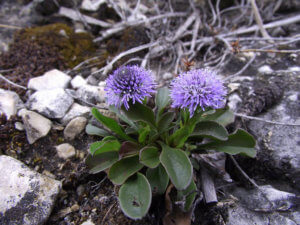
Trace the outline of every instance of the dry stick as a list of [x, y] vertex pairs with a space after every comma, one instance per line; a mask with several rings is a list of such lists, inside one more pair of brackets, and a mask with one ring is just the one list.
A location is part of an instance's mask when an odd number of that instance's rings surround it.
[[8, 83], [14, 86], [22, 89], [27, 90], [27, 88], [23, 86], [17, 84], [11, 81], [6, 78], [1, 74], [0, 73], [0, 78], [7, 82]]
[[201, 178], [202, 190], [204, 194], [204, 196], [206, 203], [214, 203], [218, 202], [215, 188], [213, 179], [205, 167], [201, 167]]
[[101, 223], [101, 225], [104, 224], [105, 221], [108, 215], [112, 209], [116, 204], [118, 202], [114, 202], [116, 203], [113, 203], [107, 211]]
[[254, 55], [247, 63], [241, 70], [236, 73], [225, 78], [224, 81], [226, 81], [230, 79], [243, 73], [251, 64], [255, 59], [256, 58], [256, 54], [254, 54]]
[[0, 28], [4, 28], [13, 29], [22, 29], [22, 27], [15, 26], [11, 25], [0, 24]]
[[91, 74], [92, 75], [101, 72], [103, 72], [103, 75], [107, 75], [107, 74], [112, 68], [115, 62], [127, 55], [141, 51], [148, 48], [153, 47], [158, 44], [158, 41], [154, 42], [138, 46], [139, 47], [135, 47], [121, 53], [115, 57], [113, 59], [109, 64], [99, 70], [96, 71]]
[[87, 23], [100, 26], [103, 27], [111, 27], [112, 25], [112, 24], [96, 19], [92, 17], [87, 16], [82, 14], [78, 11], [68, 8], [64, 7], [60, 7], [58, 14], [69, 18], [73, 20], [78, 21], [85, 20]]
[[300, 124], [288, 123], [279, 122], [267, 120], [261, 118], [249, 116], [243, 114], [235, 113], [234, 113], [236, 116], [249, 119], [260, 121], [267, 123], [268, 123], [276, 125], [292, 126], [300, 126]]
[[259, 187], [254, 180], [249, 177], [239, 165], [233, 156], [228, 154], [230, 158], [233, 162], [236, 167], [239, 171], [247, 180], [247, 182], [248, 180], [250, 184], [251, 183], [254, 187], [259, 189]]
[[259, 13], [258, 7], [257, 6], [255, 0], [250, 0], [252, 7], [255, 17], [256, 22], [258, 25], [260, 31], [263, 37], [268, 38], [270, 39], [271, 37], [270, 36], [264, 27], [262, 19]]
[[240, 52], [260, 52], [275, 53], [286, 53], [284, 54], [296, 53], [300, 52], [300, 50], [282, 50], [266, 49], [243, 49], [245, 50], [240, 50]]
[[101, 32], [101, 35], [103, 36], [94, 39], [94, 42], [98, 42], [103, 40], [119, 32], [128, 27], [132, 26], [136, 26], [141, 25], [146, 23], [150, 23], [156, 20], [173, 17], [183, 17], [187, 15], [186, 13], [179, 12], [175, 13], [168, 13], [151, 17], [147, 19], [139, 19], [135, 21], [127, 22], [121, 22], [116, 24], [111, 28], [105, 31]]
[[[292, 23], [296, 23], [300, 21], [300, 14], [289, 18], [288, 18], [276, 21], [268, 23], [262, 26], [266, 29], [277, 27], [280, 26], [288, 25]], [[241, 28], [235, 31], [234, 31], [224, 34], [219, 35], [222, 37], [225, 37], [237, 35], [254, 32], [260, 29], [259, 28], [257, 25], [256, 25], [254, 25], [248, 28]]]

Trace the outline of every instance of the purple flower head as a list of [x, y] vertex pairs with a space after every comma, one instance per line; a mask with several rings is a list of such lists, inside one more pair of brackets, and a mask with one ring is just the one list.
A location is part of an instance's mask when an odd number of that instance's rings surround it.
[[106, 93], [107, 101], [109, 105], [115, 105], [115, 107], [120, 108], [124, 104], [127, 111], [129, 108], [129, 101], [133, 101], [133, 105], [136, 101], [142, 103], [142, 100], [146, 97], [150, 97], [150, 94], [155, 92], [155, 85], [154, 80], [150, 71], [145, 70], [145, 69], [138, 66], [122, 66], [114, 71], [106, 80], [106, 87], [105, 89]]
[[192, 70], [185, 73], [181, 74], [177, 77], [171, 82], [171, 87], [170, 96], [172, 100], [172, 108], [188, 108], [190, 113], [191, 118], [199, 105], [203, 111], [208, 107], [216, 109], [224, 107], [224, 99], [226, 95], [226, 91], [224, 87], [222, 82], [219, 80], [214, 72], [204, 69], [200, 69], [196, 70]]

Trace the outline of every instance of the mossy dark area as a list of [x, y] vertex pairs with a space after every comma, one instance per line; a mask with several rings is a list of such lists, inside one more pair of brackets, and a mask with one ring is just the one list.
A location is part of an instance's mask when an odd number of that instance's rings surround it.
[[[96, 47], [92, 40], [92, 35], [85, 33], [75, 33], [73, 29], [65, 24], [58, 23], [49, 25], [23, 29], [15, 33], [15, 36], [13, 41], [9, 48], [9, 51], [0, 55], [0, 69], [8, 69], [12, 71], [6, 75], [8, 79], [21, 85], [26, 86], [28, 81], [31, 77], [42, 75], [45, 72], [55, 68], [62, 70], [69, 68], [72, 68], [84, 60], [93, 56], [96, 50]], [[20, 89], [15, 89], [5, 83], [1, 83], [0, 86], [2, 88], [13, 90], [17, 92], [22, 96]]]

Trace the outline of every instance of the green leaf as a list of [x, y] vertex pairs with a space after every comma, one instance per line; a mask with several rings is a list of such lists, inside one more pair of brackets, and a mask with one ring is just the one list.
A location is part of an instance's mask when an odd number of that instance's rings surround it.
[[184, 201], [184, 210], [185, 212], [189, 211], [194, 201], [197, 194], [197, 187], [194, 181], [192, 180], [190, 184], [186, 189], [182, 191], [178, 191], [177, 193], [177, 197], [178, 201]]
[[191, 137], [207, 137], [213, 139], [220, 140], [224, 141], [228, 139], [228, 133], [226, 129], [224, 127], [217, 123], [213, 121], [202, 121], [197, 124], [193, 132], [190, 136]]
[[88, 124], [85, 129], [86, 133], [90, 135], [96, 135], [102, 137], [104, 137], [110, 135], [110, 133], [103, 129], [97, 127], [90, 124]]
[[119, 191], [119, 197], [120, 205], [122, 210], [125, 215], [132, 219], [140, 219], [146, 215], [150, 207], [151, 203], [152, 196], [150, 184], [144, 175], [140, 173], [137, 173], [137, 175], [127, 180], [121, 187]]
[[163, 132], [167, 131], [170, 126], [171, 122], [174, 120], [175, 114], [174, 112], [168, 112], [164, 113], [161, 117], [158, 122], [158, 129], [159, 133], [163, 133]]
[[188, 138], [190, 134], [190, 128], [188, 126], [184, 126], [182, 127], [175, 131], [176, 132], [172, 134], [169, 139], [169, 143], [171, 143], [171, 145], [175, 147], [180, 148], [184, 145], [185, 142]]
[[147, 123], [151, 126], [155, 128], [156, 127], [154, 114], [151, 108], [137, 102], [134, 104], [130, 103], [130, 107], [128, 110], [128, 111], [123, 107], [122, 106], [122, 110], [126, 116], [130, 119], [134, 121], [143, 121]]
[[168, 185], [169, 181], [169, 177], [166, 171], [162, 165], [160, 164], [159, 166], [153, 169], [149, 168], [147, 169], [146, 176], [148, 180], [150, 183], [152, 191], [155, 194], [164, 194]]
[[91, 172], [93, 174], [98, 173], [108, 168], [116, 162], [117, 162], [119, 157], [117, 152], [113, 151], [111, 152], [106, 152], [95, 156], [89, 155], [88, 156], [85, 161], [90, 170], [90, 174]]
[[116, 133], [119, 137], [125, 140], [127, 140], [136, 141], [130, 137], [126, 134], [121, 126], [113, 119], [105, 116], [100, 113], [97, 108], [93, 107], [92, 109], [92, 113], [97, 120], [98, 120], [108, 128], [112, 131]]
[[230, 109], [226, 108], [224, 109], [217, 109], [215, 113], [207, 115], [202, 118], [202, 121], [214, 121], [220, 124], [225, 127], [226, 126], [234, 122], [234, 115], [232, 111]]
[[116, 140], [109, 140], [105, 141], [101, 141], [95, 142], [90, 145], [90, 153], [93, 155], [97, 155], [106, 152], [115, 151], [119, 151], [121, 144]]
[[157, 105], [158, 114], [162, 114], [161, 113], [165, 107], [169, 104], [170, 100], [169, 94], [169, 89], [167, 87], [163, 87], [163, 88], [158, 89], [155, 100], [156, 107]]
[[254, 157], [256, 156], [255, 145], [256, 144], [255, 140], [250, 134], [245, 131], [239, 128], [236, 132], [230, 135], [229, 136], [227, 141], [215, 141], [199, 146], [200, 149], [213, 150], [223, 152], [234, 155], [237, 154], [242, 154], [250, 157]]
[[137, 128], [137, 127], [134, 122], [130, 120], [127, 116], [121, 113], [120, 110], [115, 107], [116, 106], [111, 105], [110, 107], [109, 105], [109, 110], [115, 113], [120, 119], [128, 124], [134, 129], [135, 129], [136, 132]]
[[160, 143], [162, 147], [162, 152], [160, 156], [160, 161], [166, 170], [172, 182], [178, 191], [179, 190], [183, 190], [187, 188], [190, 183], [192, 179], [192, 166], [190, 161], [186, 154], [181, 150], [173, 148], [170, 147], [161, 142]]
[[149, 134], [151, 130], [149, 126], [147, 125], [143, 127], [139, 130], [139, 134], [138, 141], [140, 143], [145, 143], [146, 139]]
[[119, 154], [120, 158], [124, 158], [123, 157], [131, 155], [136, 153], [140, 150], [140, 146], [136, 143], [134, 142], [126, 141], [124, 142], [123, 142], [119, 151]]
[[154, 168], [158, 166], [159, 164], [159, 153], [158, 148], [150, 146], [151, 147], [147, 146], [140, 151], [140, 162], [146, 166], [152, 168]]
[[139, 163], [139, 155], [135, 156], [124, 158], [112, 165], [109, 171], [108, 176], [111, 181], [115, 184], [120, 185], [124, 183], [127, 179], [127, 178], [131, 176], [137, 172], [141, 169], [142, 169], [143, 165]]

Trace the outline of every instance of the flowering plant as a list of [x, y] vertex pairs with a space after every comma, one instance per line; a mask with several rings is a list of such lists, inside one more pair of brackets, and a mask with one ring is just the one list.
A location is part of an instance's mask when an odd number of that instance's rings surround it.
[[172, 81], [169, 89], [165, 87], [158, 89], [155, 98], [155, 107], [149, 107], [147, 101], [155, 91], [156, 86], [150, 72], [136, 66], [126, 66], [118, 69], [108, 77], [106, 87], [107, 101], [110, 106], [110, 110], [118, 116], [119, 122], [103, 115], [95, 108], [91, 109], [93, 116], [109, 130], [105, 130], [89, 125], [85, 128], [88, 134], [95, 134], [105, 138], [90, 145], [90, 154], [86, 161], [93, 174], [106, 170], [109, 178], [114, 184], [121, 185], [119, 192], [119, 200], [122, 211], [129, 217], [135, 219], [142, 218], [148, 212], [153, 194], [164, 194], [170, 182], [171, 182], [177, 190], [178, 200], [184, 202], [183, 211], [189, 211], [196, 195], [196, 185], [193, 179], [193, 167], [191, 161], [191, 153], [212, 150], [224, 152], [230, 154], [241, 154], [255, 158], [256, 153], [254, 149], [255, 141], [252, 136], [241, 128], [229, 135], [225, 127], [234, 121], [233, 113], [227, 109], [222, 109], [225, 104], [226, 89], [213, 72], [206, 70], [194, 70], [181, 74]]

